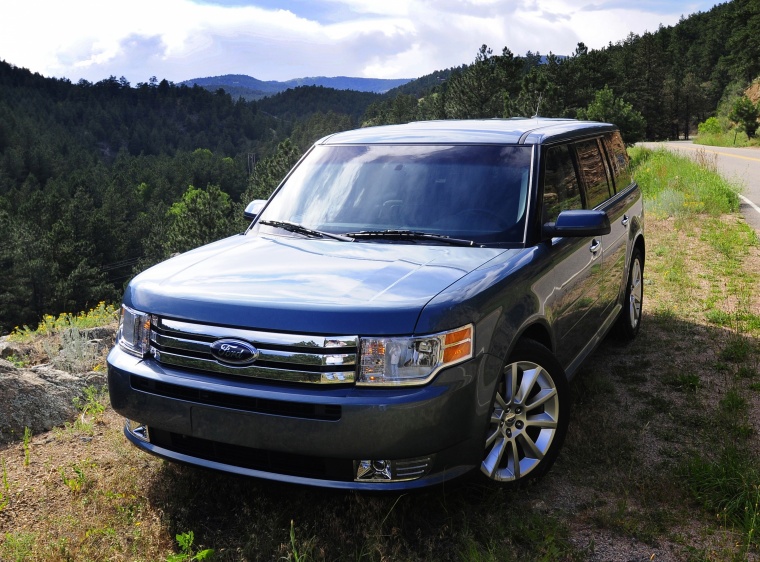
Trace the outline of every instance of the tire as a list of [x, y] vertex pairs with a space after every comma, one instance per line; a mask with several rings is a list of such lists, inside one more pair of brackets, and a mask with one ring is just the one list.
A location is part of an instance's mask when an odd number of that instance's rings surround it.
[[486, 433], [484, 457], [481, 466], [481, 473], [490, 481], [508, 486], [519, 485], [543, 476], [552, 466], [562, 446], [569, 422], [569, 408], [568, 385], [565, 373], [558, 361], [548, 349], [535, 341], [526, 339], [519, 342], [503, 370], [492, 404], [490, 419]]
[[615, 327], [617, 339], [624, 341], [630, 341], [634, 339], [640, 330], [643, 299], [643, 256], [639, 248], [635, 248], [632, 253], [623, 306]]

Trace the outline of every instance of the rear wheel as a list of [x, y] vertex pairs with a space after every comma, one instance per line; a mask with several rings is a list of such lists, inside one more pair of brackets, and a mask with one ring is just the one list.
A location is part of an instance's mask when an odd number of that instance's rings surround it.
[[634, 339], [640, 330], [643, 300], [643, 257], [641, 251], [636, 247], [632, 254], [623, 308], [618, 319], [616, 327], [618, 338], [622, 340], [627, 341]]
[[555, 461], [564, 440], [569, 420], [568, 384], [562, 367], [547, 348], [532, 340], [523, 340], [518, 344], [504, 369], [494, 397], [489, 425], [486, 434], [484, 458], [481, 465], [481, 472], [490, 480], [506, 484], [516, 484], [539, 477], [546, 473]]

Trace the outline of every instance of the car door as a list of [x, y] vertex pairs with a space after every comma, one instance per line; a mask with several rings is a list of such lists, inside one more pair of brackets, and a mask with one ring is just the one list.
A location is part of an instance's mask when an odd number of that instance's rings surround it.
[[606, 155], [600, 139], [589, 139], [575, 144], [576, 151], [586, 196], [585, 208], [603, 210], [607, 214], [611, 227], [611, 232], [601, 237], [602, 255], [600, 262], [601, 271], [595, 278], [598, 283], [595, 291], [599, 298], [594, 309], [597, 323], [592, 334], [599, 330], [614, 311], [614, 306], [617, 302], [623, 273], [626, 243], [625, 202], [613, 197], [614, 189]]
[[[602, 237], [554, 237], [550, 247], [554, 287], [545, 304], [546, 314], [554, 326], [557, 357], [564, 366], [570, 365], [586, 347], [591, 337], [598, 328], [599, 286], [602, 269]], [[561, 211], [584, 208], [584, 197], [574, 147], [564, 144], [547, 147], [542, 159], [543, 163], [542, 219], [544, 223], [554, 222]]]
[[626, 149], [619, 131], [603, 136], [602, 143], [615, 189], [615, 195], [604, 206], [610, 221], [611, 231], [604, 243], [604, 265], [609, 282], [605, 288], [610, 305], [606, 312], [610, 313], [615, 312], [614, 305], [622, 298], [627, 277], [626, 258], [632, 250], [633, 237], [631, 233], [634, 217], [642, 215], [641, 193], [631, 176]]

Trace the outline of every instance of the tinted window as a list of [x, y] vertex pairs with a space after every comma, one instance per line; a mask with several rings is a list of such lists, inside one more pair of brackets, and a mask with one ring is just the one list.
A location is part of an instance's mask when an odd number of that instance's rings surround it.
[[586, 208], [593, 209], [607, 200], [610, 196], [610, 192], [608, 180], [602, 153], [596, 140], [590, 140], [577, 143], [575, 145], [578, 157], [580, 171], [584, 181], [586, 193]]
[[604, 136], [604, 143], [611, 163], [614, 182], [618, 192], [628, 186], [631, 182], [631, 176], [628, 157], [625, 145], [619, 132], [615, 132]]
[[571, 209], [579, 209], [583, 208], [578, 180], [571, 152], [567, 145], [550, 147], [547, 151], [544, 161], [543, 217], [543, 222], [554, 222], [561, 211]]
[[421, 231], [482, 242], [523, 242], [532, 149], [528, 146], [353, 145], [349, 146], [317, 146], [297, 167], [263, 213], [262, 220], [290, 221], [312, 228], [335, 233], [396, 229]]

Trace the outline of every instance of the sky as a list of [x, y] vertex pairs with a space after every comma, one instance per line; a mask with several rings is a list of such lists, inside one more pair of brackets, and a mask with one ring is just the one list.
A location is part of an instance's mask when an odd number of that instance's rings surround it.
[[174, 82], [227, 74], [245, 74], [265, 81], [322, 76], [344, 76], [374, 78], [416, 78], [432, 72], [473, 62], [481, 45], [486, 44], [498, 55], [506, 46], [516, 55], [535, 52], [570, 56], [580, 41], [593, 50], [624, 39], [632, 32], [639, 35], [663, 25], [675, 25], [681, 17], [710, 10], [718, 1], [708, 0], [216, 0], [3, 0], [0, 6], [0, 60], [51, 77], [97, 82], [111, 76], [126, 78], [133, 86], [154, 77]]

